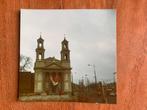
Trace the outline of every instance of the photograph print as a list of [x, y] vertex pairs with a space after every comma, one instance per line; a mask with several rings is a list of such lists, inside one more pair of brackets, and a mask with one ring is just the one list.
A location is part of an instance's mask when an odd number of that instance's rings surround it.
[[31, 9], [21, 9], [20, 14], [20, 48], [19, 71], [19, 101], [36, 101], [75, 102], [94, 103], [117, 104], [117, 94], [116, 89], [117, 85], [116, 54], [116, 11], [111, 9], [85, 9], [57, 10], [53, 10], [45, 9], [47, 10]]

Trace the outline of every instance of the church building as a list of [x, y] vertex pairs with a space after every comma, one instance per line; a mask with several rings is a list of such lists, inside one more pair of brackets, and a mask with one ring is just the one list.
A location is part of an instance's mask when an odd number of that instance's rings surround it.
[[70, 57], [70, 51], [68, 46], [68, 42], [65, 37], [64, 39], [61, 43], [61, 50], [60, 55], [61, 53], [61, 59], [56, 59], [58, 58], [52, 57], [44, 58], [45, 53], [44, 42], [43, 37], [42, 39], [41, 34], [39, 39], [37, 39], [36, 57], [36, 59], [34, 67], [35, 74], [34, 83], [34, 91], [36, 94], [55, 95], [60, 95], [71, 94], [72, 90], [71, 83], [71, 74]]

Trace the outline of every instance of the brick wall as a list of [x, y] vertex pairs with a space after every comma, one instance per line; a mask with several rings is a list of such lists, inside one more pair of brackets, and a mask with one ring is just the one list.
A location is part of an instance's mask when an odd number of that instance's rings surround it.
[[34, 92], [34, 73], [28, 72], [20, 72], [19, 77], [19, 95], [28, 94], [30, 94]]

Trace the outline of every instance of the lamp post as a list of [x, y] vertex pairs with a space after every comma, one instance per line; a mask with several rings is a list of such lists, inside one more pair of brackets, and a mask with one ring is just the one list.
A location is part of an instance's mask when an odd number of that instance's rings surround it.
[[88, 66], [92, 66], [93, 68], [94, 76], [95, 80], [95, 84], [97, 84], [97, 79], [95, 67], [95, 64], [91, 65], [92, 64], [88, 64]]
[[87, 86], [87, 74], [85, 74], [85, 86]]

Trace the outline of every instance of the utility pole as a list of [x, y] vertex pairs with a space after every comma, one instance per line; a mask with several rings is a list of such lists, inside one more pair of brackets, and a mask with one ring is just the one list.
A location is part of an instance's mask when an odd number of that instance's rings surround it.
[[91, 65], [92, 64], [88, 64], [88, 66], [92, 66], [93, 68], [94, 74], [95, 84], [97, 84], [97, 79], [95, 67], [95, 64]]
[[96, 74], [95, 65], [93, 65], [94, 71], [95, 83], [96, 85], [97, 83], [97, 78]]
[[85, 74], [85, 86], [87, 86], [87, 74]]
[[103, 98], [106, 104], [107, 102], [108, 104], [107, 96], [106, 95], [106, 91], [104, 87], [105, 86], [106, 86], [105, 82], [103, 80], [102, 85], [102, 90]]

